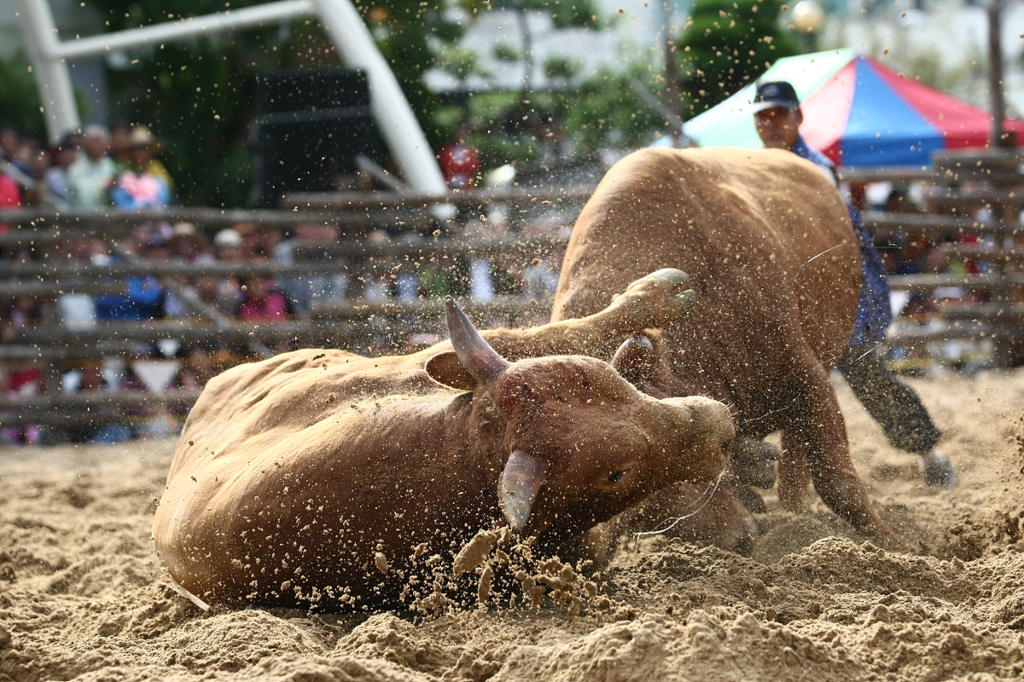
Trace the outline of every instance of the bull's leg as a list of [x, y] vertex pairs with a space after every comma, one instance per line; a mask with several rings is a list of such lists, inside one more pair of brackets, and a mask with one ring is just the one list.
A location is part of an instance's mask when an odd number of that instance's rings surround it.
[[800, 513], [805, 510], [804, 504], [805, 492], [811, 481], [811, 477], [808, 465], [808, 455], [805, 443], [793, 430], [788, 429], [783, 432], [782, 445], [782, 454], [778, 463], [777, 474], [777, 490], [780, 504], [783, 509], [790, 512]]
[[803, 379], [806, 385], [801, 399], [805, 401], [792, 425], [792, 439], [805, 444], [807, 466], [817, 492], [829, 508], [852, 524], [858, 531], [887, 546], [899, 546], [899, 539], [880, 518], [870, 502], [864, 485], [855, 470], [850, 456], [844, 420], [826, 370], [817, 361], [808, 364]]
[[694, 302], [695, 292], [687, 288], [688, 276], [679, 269], [662, 269], [631, 283], [623, 293], [616, 296], [604, 310], [582, 318], [563, 320], [528, 329], [480, 331], [482, 335], [501, 356], [511, 361], [531, 357], [565, 354], [581, 354], [609, 360], [624, 340], [647, 329], [664, 327], [684, 317]]

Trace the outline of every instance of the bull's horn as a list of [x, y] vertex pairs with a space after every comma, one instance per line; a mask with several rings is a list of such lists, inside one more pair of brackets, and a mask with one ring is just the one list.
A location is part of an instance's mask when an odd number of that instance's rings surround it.
[[493, 382], [510, 364], [503, 358], [483, 339], [457, 303], [449, 295], [446, 299], [446, 309], [447, 323], [451, 340], [458, 358], [465, 368], [476, 380], [485, 383]]
[[626, 339], [616, 352], [610, 364], [618, 371], [620, 375], [632, 384], [636, 385], [650, 379], [652, 374], [654, 358], [654, 345], [650, 337], [641, 334]]
[[500, 482], [500, 506], [512, 529], [518, 531], [524, 527], [530, 515], [534, 500], [547, 475], [547, 466], [543, 461], [520, 450], [516, 450], [510, 456], [503, 471]]

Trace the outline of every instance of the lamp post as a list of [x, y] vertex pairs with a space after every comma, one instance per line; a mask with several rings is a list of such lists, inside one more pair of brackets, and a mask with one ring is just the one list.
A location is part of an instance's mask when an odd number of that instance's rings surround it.
[[824, 23], [824, 9], [814, 0], [801, 0], [792, 9], [790, 13], [792, 24], [800, 34], [807, 50], [814, 50], [816, 35]]
[[989, 35], [989, 58], [990, 62], [989, 79], [991, 98], [992, 122], [991, 147], [995, 148], [1012, 146], [1004, 131], [1003, 121], [1005, 108], [1001, 38], [1001, 14], [1002, 4], [1001, 0], [993, 0], [987, 8]]
[[[680, 101], [680, 89], [677, 69], [675, 39], [671, 29], [672, 8], [670, 8], [668, 0], [664, 0], [663, 4], [664, 16], [664, 25], [663, 30], [665, 35], [664, 46], [666, 90], [667, 108], [678, 120], [682, 121], [682, 115]], [[681, 128], [672, 127], [671, 131], [674, 149], [688, 146], [682, 132]]]

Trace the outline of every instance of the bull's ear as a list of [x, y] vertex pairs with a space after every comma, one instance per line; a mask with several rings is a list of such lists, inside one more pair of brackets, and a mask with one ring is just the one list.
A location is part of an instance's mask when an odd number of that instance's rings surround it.
[[477, 381], [462, 364], [455, 351], [444, 351], [429, 358], [425, 364], [425, 370], [430, 378], [441, 384], [458, 390], [473, 391], [477, 385]]

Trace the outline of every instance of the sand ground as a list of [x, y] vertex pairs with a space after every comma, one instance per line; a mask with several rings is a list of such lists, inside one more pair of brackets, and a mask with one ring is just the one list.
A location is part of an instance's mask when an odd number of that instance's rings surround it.
[[269, 680], [301, 681], [386, 680], [968, 680], [1022, 679], [1024, 668], [1024, 370], [992, 371], [967, 379], [953, 375], [911, 381], [946, 434], [940, 446], [960, 467], [960, 486], [954, 492], [922, 486], [914, 458], [894, 450], [842, 383], [837, 380], [855, 461], [884, 517], [920, 550], [916, 555], [886, 552], [865, 542], [815, 500], [807, 515], [785, 514], [768, 494], [769, 512], [759, 517], [766, 531], [752, 558], [661, 539], [627, 544], [616, 556], [613, 566], [596, 580], [600, 593], [570, 619], [566, 603], [507, 608], [509, 594], [494, 593], [489, 606], [452, 609], [435, 618], [414, 619], [407, 613], [320, 615], [286, 609], [201, 610], [173, 590], [150, 545], [151, 520], [174, 447], [173, 441], [136, 442], [123, 446], [8, 450], [0, 452], [0, 681]]

